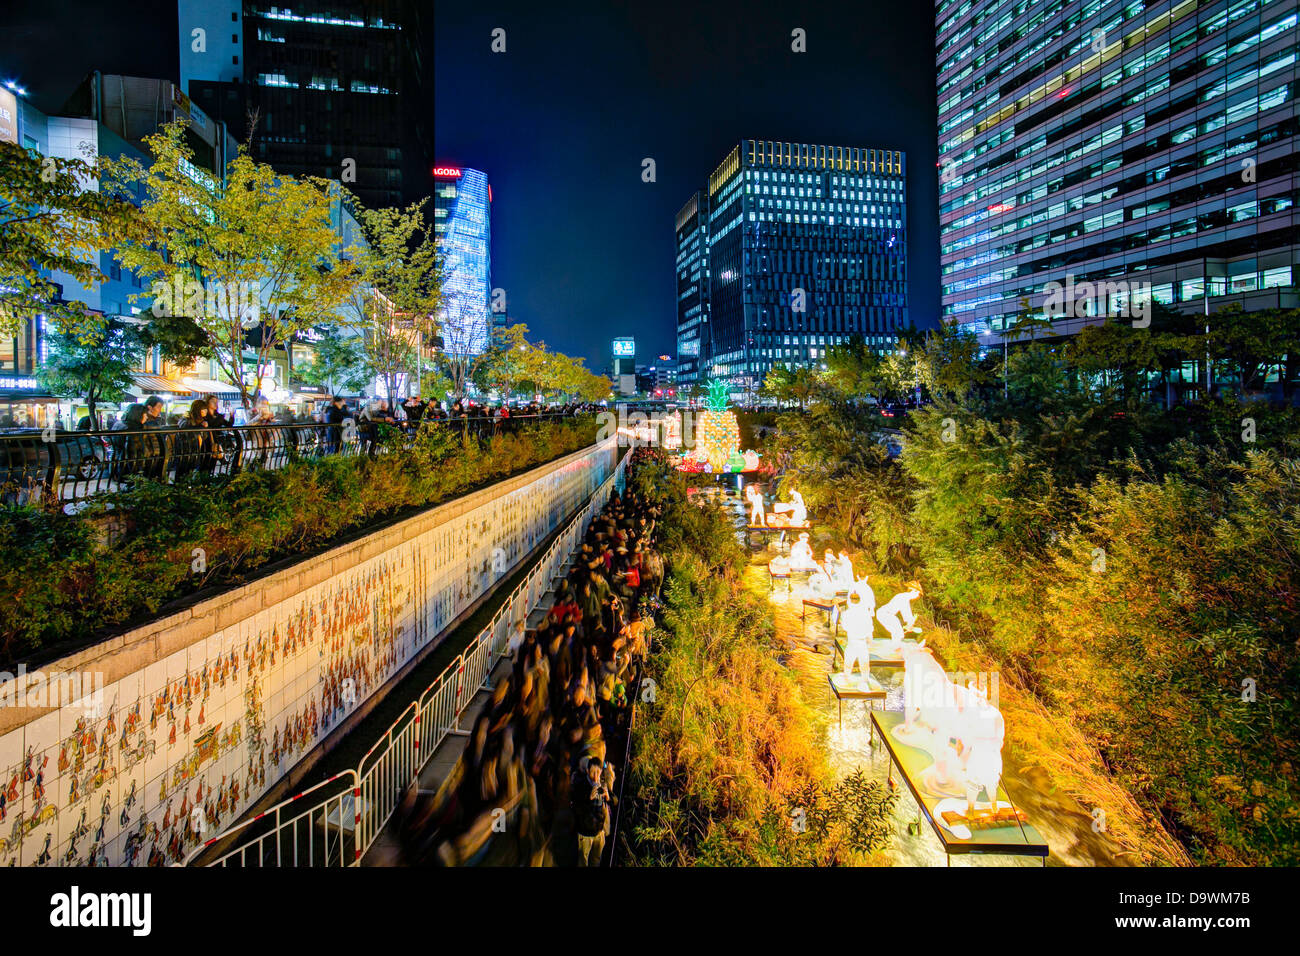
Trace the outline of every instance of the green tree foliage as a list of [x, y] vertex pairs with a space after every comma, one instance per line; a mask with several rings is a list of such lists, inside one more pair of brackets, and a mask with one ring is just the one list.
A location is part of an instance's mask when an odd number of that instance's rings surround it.
[[305, 384], [325, 387], [331, 395], [341, 393], [360, 393], [370, 384], [370, 366], [367, 361], [366, 348], [362, 337], [350, 329], [334, 325], [324, 325], [315, 329], [321, 338], [314, 344], [314, 360], [297, 368], [296, 373]]
[[[1013, 347], [1007, 370], [1007, 398], [979, 378], [979, 361], [949, 330], [930, 337], [918, 362], [937, 400], [908, 417], [899, 461], [862, 455], [872, 430], [850, 402], [825, 402], [782, 422], [781, 452], [813, 512], [865, 548], [878, 565], [904, 569], [924, 580], [931, 614], [952, 623], [982, 667], [996, 668], [1029, 694], [1007, 716], [1034, 728], [1038, 740], [1082, 738], [1066, 764], [1044, 751], [1036, 759], [1054, 765], [1053, 780], [1085, 806], [1111, 808], [1119, 844], [1148, 862], [1299, 863], [1300, 707], [1293, 692], [1300, 674], [1300, 418], [1260, 402], [1212, 401], [1165, 410], [1147, 400], [1164, 375], [1205, 346], [1192, 321], [1155, 308], [1149, 330], [1109, 322], [1063, 347], [1038, 340]], [[1288, 346], [1274, 316], [1227, 320], [1220, 326], [1218, 356], [1256, 384]]]
[[400, 381], [405, 375], [419, 381], [423, 349], [437, 334], [436, 316], [440, 308], [442, 276], [435, 241], [424, 213], [425, 201], [416, 202], [405, 208], [366, 209], [353, 199], [349, 203], [362, 230], [357, 242], [342, 253], [354, 270], [356, 280], [347, 286], [341, 309], [349, 324], [361, 333], [359, 340], [370, 375], [383, 382], [388, 396], [397, 396]]
[[123, 401], [127, 396], [142, 346], [137, 329], [134, 325], [114, 317], [102, 317], [96, 325], [77, 331], [69, 329], [55, 330], [48, 336], [48, 358], [38, 371], [38, 379], [51, 393], [70, 400], [85, 399], [92, 428], [102, 427], [96, 409], [101, 403]]
[[138, 215], [143, 227], [118, 246], [119, 261], [138, 274], [149, 290], [141, 295], [156, 315], [164, 310], [189, 316], [207, 336], [214, 360], [238, 389], [246, 409], [261, 386], [258, 374], [250, 382], [244, 372], [244, 352], [251, 332], [256, 332], [256, 370], [267, 366], [271, 352], [288, 344], [294, 334], [340, 318], [341, 308], [360, 280], [356, 266], [340, 255], [333, 221], [337, 200], [330, 182], [316, 178], [294, 179], [253, 160], [243, 147], [227, 168], [224, 184], [208, 177], [193, 166], [193, 152], [184, 140], [184, 121], [176, 121], [144, 139], [153, 160], [147, 168], [129, 157], [108, 164], [105, 184], [119, 195], [143, 193]]
[[84, 302], [63, 299], [58, 286], [58, 273], [64, 273], [83, 286], [93, 288], [106, 278], [100, 270], [101, 254], [110, 250], [117, 240], [140, 235], [133, 205], [94, 186], [106, 167], [96, 159], [44, 157], [11, 143], [0, 142], [0, 334], [12, 336], [22, 323], [44, 313], [57, 327], [94, 336], [98, 317]]

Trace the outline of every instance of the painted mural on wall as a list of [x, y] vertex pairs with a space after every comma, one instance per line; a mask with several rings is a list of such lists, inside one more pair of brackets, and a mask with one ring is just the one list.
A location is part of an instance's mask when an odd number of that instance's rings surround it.
[[0, 739], [0, 866], [170, 865], [231, 823], [348, 715], [499, 578], [504, 576], [597, 488], [609, 472], [609, 454], [590, 454], [249, 618], [104, 687], [98, 711], [71, 706], [43, 715]]

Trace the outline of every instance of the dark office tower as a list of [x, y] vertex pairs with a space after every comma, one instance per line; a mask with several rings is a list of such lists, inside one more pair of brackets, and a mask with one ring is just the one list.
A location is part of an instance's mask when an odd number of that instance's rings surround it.
[[1071, 334], [1100, 314], [1124, 314], [1133, 286], [1149, 286], [1149, 298], [1187, 310], [1211, 312], [1231, 298], [1250, 308], [1293, 298], [1300, 226], [1297, 216], [1296, 0], [941, 0], [936, 5], [942, 314], [987, 335], [992, 343], [1028, 298], [1031, 310], [1042, 317], [1059, 286], [1089, 289], [1089, 319], [1076, 305], [1054, 323], [1057, 333]]
[[[679, 361], [686, 361], [698, 340], [699, 355], [695, 370], [679, 375], [684, 384], [715, 377], [730, 381], [734, 391], [752, 395], [774, 365], [819, 366], [829, 348], [856, 334], [881, 351], [894, 348], [896, 330], [907, 324], [905, 172], [901, 151], [747, 140], [738, 145], [710, 177], [706, 190], [686, 205], [677, 217], [679, 295], [689, 293], [679, 308]], [[687, 316], [692, 301], [690, 277], [700, 274], [702, 309]], [[696, 233], [703, 267], [695, 265]]]
[[699, 381], [701, 357], [708, 354], [707, 345], [709, 329], [708, 284], [708, 193], [701, 190], [695, 194], [677, 214], [676, 225], [677, 256], [676, 287], [679, 369], [680, 380], [689, 384]]
[[421, 37], [427, 13], [421, 0], [296, 0], [283, 6], [249, 0], [178, 0], [181, 84], [195, 104], [226, 123], [241, 141], [247, 137], [250, 113], [256, 117], [251, 156], [289, 175], [315, 175], [341, 181], [369, 207], [391, 206], [428, 193], [431, 150], [426, 64], [421, 57]]

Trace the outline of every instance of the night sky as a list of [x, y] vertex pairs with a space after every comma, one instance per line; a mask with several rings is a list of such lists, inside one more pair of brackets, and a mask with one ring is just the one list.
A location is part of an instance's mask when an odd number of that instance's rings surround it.
[[[507, 289], [510, 315], [558, 349], [587, 356], [590, 368], [604, 369], [613, 335], [635, 335], [639, 362], [659, 353], [675, 354], [674, 218], [677, 211], [742, 138], [903, 149], [908, 159], [910, 306], [916, 324], [933, 326], [938, 307], [934, 47], [933, 4], [919, 0], [837, 2], [639, 2], [598, 5], [475, 2], [437, 4], [435, 148], [439, 162], [484, 169], [493, 185], [493, 284]], [[791, 30], [806, 29], [808, 53], [791, 53]], [[491, 53], [491, 31], [506, 29], [507, 53]], [[641, 162], [656, 159], [657, 183], [641, 182]]]
[[[613, 335], [635, 335], [639, 360], [675, 351], [674, 214], [742, 138], [903, 149], [908, 159], [909, 303], [917, 325], [934, 325], [938, 302], [933, 4], [921, 0], [804, 2], [586, 4], [441, 0], [435, 6], [433, 38], [435, 161], [486, 170], [493, 187], [494, 284], [507, 290], [509, 314], [554, 348], [586, 357], [592, 369], [605, 369]], [[20, 81], [41, 109], [56, 111], [81, 77], [91, 70], [173, 78], [178, 70], [175, 0], [61, 0], [6, 3], [6, 28], [0, 40], [0, 78]], [[791, 52], [791, 30], [806, 30], [808, 53]], [[491, 53], [491, 32], [506, 29], [506, 53]], [[641, 182], [642, 160], [656, 160], [657, 183]]]

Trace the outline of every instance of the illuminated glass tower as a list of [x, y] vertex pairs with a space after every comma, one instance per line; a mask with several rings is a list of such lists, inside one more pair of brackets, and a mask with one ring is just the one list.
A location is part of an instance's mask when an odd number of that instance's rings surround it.
[[676, 274], [679, 372], [682, 382], [691, 383], [699, 381], [701, 356], [708, 356], [708, 231], [708, 195], [700, 190], [692, 196], [676, 216], [677, 270]]
[[[1029, 299], [1030, 311], [1043, 314], [1048, 283], [1149, 284], [1151, 298], [1186, 310], [1210, 312], [1233, 296], [1248, 308], [1277, 302], [1295, 281], [1300, 223], [1297, 219], [1296, 0], [1057, 0], [940, 0], [936, 7], [942, 312], [998, 343], [998, 334]], [[1056, 320], [1055, 332], [1070, 335], [1104, 309], [1114, 314], [1124, 303], [1095, 304], [1093, 315]]]
[[446, 273], [444, 284], [444, 308], [440, 317], [444, 350], [459, 355], [476, 355], [486, 350], [493, 325], [493, 316], [490, 309], [491, 279], [490, 190], [486, 174], [477, 170], [447, 166], [436, 166], [434, 196], [435, 235]]
[[684, 385], [715, 377], [729, 381], [734, 392], [753, 394], [774, 365], [807, 366], [820, 364], [829, 348], [856, 334], [881, 351], [894, 348], [897, 329], [908, 324], [906, 255], [905, 160], [901, 151], [747, 140], [737, 145], [710, 177], [707, 187], [691, 199], [677, 215], [678, 354], [680, 380]]

